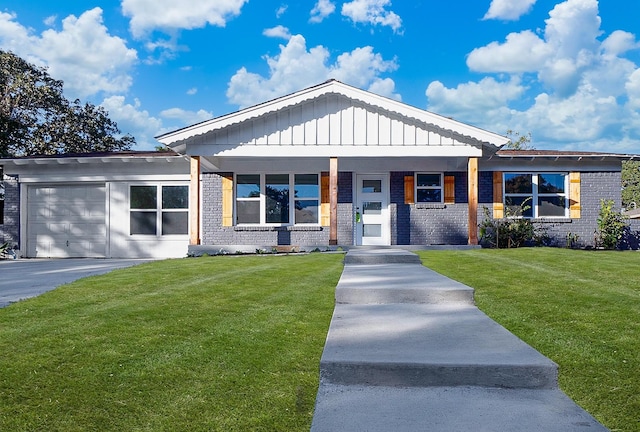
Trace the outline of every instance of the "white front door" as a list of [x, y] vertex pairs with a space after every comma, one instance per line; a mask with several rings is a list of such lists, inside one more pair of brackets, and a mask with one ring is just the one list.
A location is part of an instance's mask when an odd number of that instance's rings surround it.
[[390, 245], [390, 227], [389, 204], [389, 177], [386, 173], [376, 175], [356, 175], [356, 245]]

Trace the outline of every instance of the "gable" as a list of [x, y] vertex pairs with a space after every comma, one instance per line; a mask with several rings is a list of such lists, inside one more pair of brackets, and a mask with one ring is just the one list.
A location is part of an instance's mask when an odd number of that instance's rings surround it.
[[336, 81], [331, 81], [321, 85], [206, 122], [198, 124], [158, 137], [159, 141], [182, 153], [204, 156], [243, 156], [280, 153], [284, 156], [321, 156], [327, 154], [338, 156], [415, 156], [419, 155], [480, 156], [485, 148], [492, 152], [508, 141], [506, 138], [411, 106], [345, 85]]

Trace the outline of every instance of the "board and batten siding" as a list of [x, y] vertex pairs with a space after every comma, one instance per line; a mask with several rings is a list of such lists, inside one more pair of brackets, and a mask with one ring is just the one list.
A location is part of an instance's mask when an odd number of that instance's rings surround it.
[[449, 131], [440, 130], [433, 125], [433, 130], [428, 130], [429, 126], [410, 118], [403, 117], [374, 106], [369, 106], [340, 95], [327, 95], [327, 96], [311, 100], [235, 124], [207, 134], [207, 141], [214, 144], [261, 145], [297, 145], [408, 146], [422, 145], [442, 146], [469, 145], [455, 139]]

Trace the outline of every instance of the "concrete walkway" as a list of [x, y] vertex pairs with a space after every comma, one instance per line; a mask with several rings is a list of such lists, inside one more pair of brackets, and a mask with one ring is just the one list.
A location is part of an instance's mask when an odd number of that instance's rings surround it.
[[604, 427], [563, 393], [557, 386], [558, 366], [485, 315], [474, 305], [472, 288], [447, 278], [422, 266], [417, 255], [401, 249], [352, 249], [345, 257], [345, 267], [336, 290], [336, 304], [320, 365], [320, 383], [311, 432], [346, 431], [354, 432], [455, 431], [607, 431]]

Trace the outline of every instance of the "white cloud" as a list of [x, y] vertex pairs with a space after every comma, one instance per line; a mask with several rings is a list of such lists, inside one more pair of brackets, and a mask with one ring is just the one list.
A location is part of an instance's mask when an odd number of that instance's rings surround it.
[[124, 92], [132, 85], [132, 77], [128, 74], [138, 59], [136, 50], [128, 48], [125, 40], [109, 34], [102, 21], [102, 9], [95, 8], [85, 12], [78, 17], [70, 15], [62, 20], [62, 30], [47, 29], [37, 36], [31, 30], [18, 23], [16, 15], [0, 13], [0, 46], [13, 52], [31, 62], [41, 66], [48, 66], [50, 76], [64, 81], [65, 91], [72, 98], [82, 98], [102, 92], [111, 93]]
[[[483, 47], [474, 49], [468, 56], [467, 64], [472, 71], [500, 73], [516, 73], [529, 72], [536, 73], [543, 84], [558, 94], [569, 95], [576, 91], [584, 71], [598, 62], [598, 53], [600, 45], [598, 38], [601, 34], [597, 0], [568, 0], [558, 4], [550, 11], [544, 31], [544, 40], [529, 30], [509, 34], [504, 43], [493, 42]], [[612, 47], [620, 46], [618, 35], [608, 45]]]
[[131, 134], [136, 140], [136, 150], [153, 150], [158, 143], [154, 138], [162, 131], [162, 121], [150, 115], [148, 111], [141, 109], [141, 103], [137, 98], [133, 104], [126, 103], [124, 96], [116, 95], [104, 99], [101, 104], [109, 113], [109, 117], [116, 122], [122, 132]]
[[214, 117], [212, 113], [205, 110], [191, 111], [180, 108], [172, 108], [161, 111], [160, 116], [166, 119], [174, 120], [178, 120], [184, 125], [189, 125], [197, 123], [208, 120]]
[[272, 28], [266, 29], [263, 31], [263, 35], [268, 36], [266, 37], [281, 38], [287, 40], [291, 39], [291, 34], [288, 28], [285, 27], [281, 25]]
[[130, 28], [133, 35], [138, 38], [142, 37], [155, 30], [161, 30], [167, 32], [183, 29], [191, 29], [204, 27], [208, 24], [221, 27], [225, 26], [228, 20], [240, 14], [241, 7], [249, 0], [187, 0], [179, 2], [172, 0], [122, 0], [122, 10], [124, 15], [131, 18], [130, 23]]
[[629, 107], [632, 109], [640, 110], [640, 69], [636, 69], [633, 73], [630, 74], [628, 80], [625, 84], [625, 87], [628, 93], [629, 99]]
[[553, 54], [551, 48], [541, 39], [531, 31], [527, 30], [520, 33], [512, 33], [507, 35], [505, 43], [492, 42], [486, 46], [474, 49], [468, 56], [467, 60], [467, 64], [471, 70], [479, 72], [504, 72], [511, 73], [530, 72], [538, 70]]
[[381, 95], [399, 99], [399, 96], [393, 93], [395, 87], [391, 79], [381, 79], [379, 74], [397, 69], [396, 61], [386, 61], [370, 47], [357, 48], [350, 52], [341, 54], [334, 65], [328, 64], [329, 52], [324, 46], [317, 46], [308, 50], [304, 36], [294, 34], [286, 45], [280, 45], [280, 53], [273, 57], [265, 56], [269, 69], [269, 75], [265, 77], [248, 71], [244, 67], [237, 71], [228, 83], [227, 96], [229, 102], [245, 107], [291, 93], [319, 83], [331, 78], [335, 78], [352, 85], [368, 89], [389, 92]]
[[362, 88], [366, 88], [376, 81], [380, 73], [393, 71], [397, 69], [397, 65], [395, 61], [385, 61], [379, 53], [374, 53], [371, 46], [357, 48], [350, 52], [341, 54], [337, 58], [336, 64], [330, 68], [330, 76], [341, 81]]
[[50, 27], [54, 25], [57, 20], [57, 15], [53, 15], [48, 17], [42, 22], [46, 25]]
[[536, 130], [537, 137], [543, 141], [566, 141], [574, 143], [586, 142], [595, 140], [602, 136], [603, 131], [612, 125], [618, 123], [620, 108], [613, 97], [599, 97], [591, 92], [586, 88], [582, 88], [569, 98], [557, 98], [544, 93], [537, 96], [534, 105], [526, 111], [516, 113], [515, 118], [520, 117], [532, 130]]
[[517, 20], [523, 15], [529, 12], [537, 0], [492, 0], [489, 9], [483, 19], [487, 20], [488, 19]]
[[601, 46], [602, 50], [605, 55], [616, 56], [621, 55], [631, 50], [640, 49], [640, 43], [636, 41], [634, 34], [624, 31], [616, 30], [603, 41]]
[[198, 90], [198, 89], [194, 87], [195, 88], [191, 88], [187, 90], [186, 94], [189, 95], [193, 95], [197, 94]]
[[[535, 147], [595, 151], [623, 151], [637, 147], [637, 141], [640, 137], [640, 67], [629, 58], [623, 57], [625, 53], [639, 48], [636, 35], [623, 31], [613, 31], [603, 41], [597, 0], [567, 0], [556, 5], [549, 15], [542, 38], [529, 31], [509, 34], [504, 43], [494, 42], [474, 50], [468, 55], [467, 63], [472, 70], [499, 74], [501, 81], [487, 77], [476, 83], [470, 82], [450, 89], [439, 81], [431, 82], [426, 91], [429, 108], [444, 115], [451, 115], [489, 129], [503, 132], [510, 129], [524, 133], [532, 132]], [[523, 98], [530, 90], [537, 91], [527, 99]], [[508, 80], [502, 74], [511, 74]]]
[[336, 7], [334, 3], [330, 0], [318, 0], [313, 9], [311, 10], [309, 22], [316, 23], [322, 22], [327, 16], [331, 15], [335, 11]]
[[392, 4], [390, 0], [352, 0], [354, 1], [343, 3], [341, 14], [347, 17], [356, 23], [362, 23], [376, 25], [388, 26], [392, 28], [394, 32], [398, 32], [402, 25], [402, 21], [400, 17], [392, 11], [384, 9]]
[[288, 6], [286, 5], [281, 5], [276, 11], [276, 17], [279, 18], [287, 12]]
[[204, 110], [190, 111], [179, 108], [172, 108], [161, 111], [159, 117], [154, 117], [146, 110], [142, 109], [141, 102], [136, 98], [133, 103], [127, 103], [125, 97], [121, 95], [116, 95], [104, 99], [101, 104], [108, 112], [110, 118], [116, 122], [123, 134], [130, 133], [136, 140], [135, 150], [153, 150], [159, 143], [154, 137], [172, 130], [212, 118], [212, 113]]
[[518, 78], [514, 77], [507, 81], [498, 81], [491, 77], [487, 77], [478, 82], [469, 82], [460, 84], [455, 88], [448, 88], [438, 80], [430, 83], [425, 93], [429, 101], [428, 109], [438, 113], [474, 123], [484, 123], [481, 125], [495, 131], [496, 127], [493, 123], [504, 114], [507, 105], [511, 102], [519, 99], [527, 89]]

